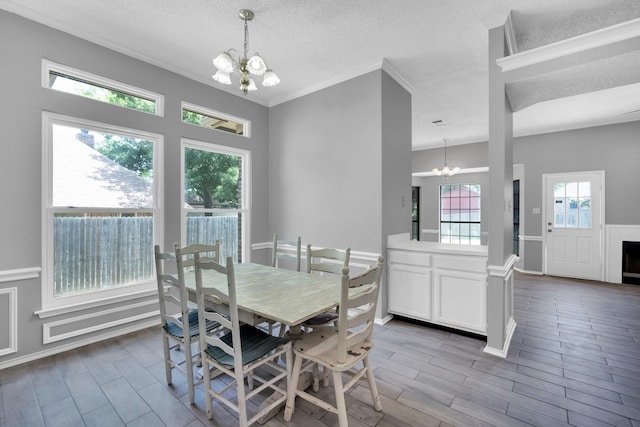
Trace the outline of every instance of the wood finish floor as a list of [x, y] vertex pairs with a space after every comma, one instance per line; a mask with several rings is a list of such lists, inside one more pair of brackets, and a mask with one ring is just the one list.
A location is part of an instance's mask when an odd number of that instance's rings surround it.
[[[619, 285], [516, 274], [515, 302], [517, 327], [508, 357], [503, 359], [482, 353], [483, 340], [397, 320], [376, 328], [372, 360], [383, 405], [383, 413], [373, 411], [367, 388], [357, 384], [346, 399], [351, 426], [397, 427], [402, 426], [513, 426], [526, 425], [549, 426], [640, 426], [640, 286]], [[161, 341], [157, 328], [152, 328], [12, 368], [0, 371], [0, 426], [236, 426], [238, 420], [217, 405], [214, 422], [206, 420], [202, 390], [196, 390], [196, 406], [189, 405], [184, 379], [176, 373], [173, 386], [167, 386], [164, 377]], [[270, 427], [337, 426], [337, 417], [309, 404], [298, 403], [292, 422], [285, 424], [281, 412], [266, 424]], [[320, 393], [332, 393], [330, 387], [321, 389]]]

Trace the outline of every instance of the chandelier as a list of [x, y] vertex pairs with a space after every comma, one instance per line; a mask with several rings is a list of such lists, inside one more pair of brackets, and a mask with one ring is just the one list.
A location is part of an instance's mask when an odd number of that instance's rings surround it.
[[240, 19], [244, 20], [244, 49], [242, 58], [235, 49], [231, 49], [218, 55], [213, 61], [214, 66], [219, 70], [212, 77], [217, 82], [227, 85], [231, 84], [230, 74], [236, 71], [240, 73], [240, 89], [245, 96], [250, 91], [256, 91], [258, 89], [252, 76], [259, 76], [263, 75], [262, 85], [266, 87], [275, 86], [281, 82], [277, 75], [270, 69], [266, 65], [259, 53], [255, 53], [253, 56], [249, 57], [248, 52], [248, 22], [254, 18], [254, 14], [251, 10], [243, 9], [238, 12]]
[[447, 164], [447, 144], [448, 138], [443, 139], [444, 143], [444, 166], [441, 168], [434, 168], [432, 171], [435, 175], [440, 176], [449, 177], [454, 175], [461, 171], [459, 167], [449, 168]]

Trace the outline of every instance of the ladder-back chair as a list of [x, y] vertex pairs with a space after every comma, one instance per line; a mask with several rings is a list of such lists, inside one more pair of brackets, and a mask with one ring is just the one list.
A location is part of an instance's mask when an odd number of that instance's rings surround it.
[[[222, 336], [208, 335], [201, 329], [200, 339], [203, 368], [206, 411], [209, 419], [214, 418], [212, 399], [217, 400], [238, 414], [240, 427], [245, 427], [253, 423], [286, 401], [287, 395], [286, 387], [290, 381], [292, 361], [292, 347], [289, 341], [280, 337], [275, 337], [249, 324], [240, 325], [233, 263], [231, 257], [226, 258], [226, 267], [211, 260], [202, 260], [197, 253], [195, 257], [196, 289], [200, 326], [206, 321], [214, 321], [220, 323], [227, 332]], [[272, 402], [251, 415], [248, 412], [250, 399], [265, 389], [270, 389], [280, 396], [269, 400]], [[205, 286], [203, 276], [217, 274], [226, 276], [227, 289], [220, 290], [210, 286]], [[207, 300], [228, 304], [229, 316], [206, 310]], [[223, 372], [233, 380], [226, 384], [222, 381], [216, 381], [216, 388], [212, 382], [210, 371]], [[257, 373], [255, 369], [264, 365], [268, 367], [269, 377], [261, 376], [262, 371]], [[246, 376], [251, 384], [260, 383], [254, 390], [248, 391], [244, 381]], [[278, 363], [281, 355], [285, 356], [285, 367]], [[230, 396], [229, 390], [235, 388], [235, 398]]]
[[[295, 408], [295, 398], [299, 397], [338, 415], [340, 427], [346, 427], [348, 423], [344, 394], [362, 377], [366, 375], [375, 411], [382, 411], [381, 402], [368, 356], [373, 346], [373, 326], [379, 291], [383, 259], [379, 256], [377, 266], [354, 278], [349, 278], [348, 268], [343, 269], [340, 293], [339, 317], [337, 327], [319, 329], [301, 337], [294, 345], [294, 364], [284, 416], [285, 422], [290, 420]], [[305, 391], [297, 389], [300, 374], [309, 363], [318, 364], [332, 371], [335, 394], [336, 406]], [[350, 316], [348, 308], [358, 308], [357, 314]], [[347, 383], [343, 383], [342, 373], [351, 377]]]
[[[199, 360], [199, 352], [192, 353], [192, 343], [198, 343], [199, 326], [197, 310], [189, 308], [187, 291], [184, 282], [184, 276], [180, 266], [179, 248], [173, 253], [161, 252], [159, 245], [155, 245], [154, 249], [160, 313], [165, 364], [165, 371], [167, 383], [172, 384], [172, 373], [174, 369], [186, 376], [190, 403], [194, 404], [194, 387], [201, 381], [194, 372], [194, 366]], [[176, 274], [166, 274], [167, 263], [171, 263], [176, 270]], [[220, 326], [210, 322], [206, 324], [205, 329], [210, 332]], [[178, 357], [179, 348], [183, 348], [183, 357]]]

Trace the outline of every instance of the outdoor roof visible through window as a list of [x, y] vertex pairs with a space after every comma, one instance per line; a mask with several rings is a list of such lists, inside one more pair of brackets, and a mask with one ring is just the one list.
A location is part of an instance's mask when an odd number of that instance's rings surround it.
[[182, 120], [183, 122], [238, 135], [248, 137], [248, 129], [249, 121], [234, 117], [221, 113], [185, 103], [183, 103], [182, 112]]

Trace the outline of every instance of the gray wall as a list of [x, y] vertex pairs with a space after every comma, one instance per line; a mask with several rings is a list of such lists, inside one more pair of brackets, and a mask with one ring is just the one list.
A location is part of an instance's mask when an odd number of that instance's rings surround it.
[[[0, 212], [0, 272], [42, 266], [41, 253], [42, 242], [41, 227], [42, 206], [41, 177], [42, 139], [41, 118], [43, 110], [111, 124], [164, 134], [164, 246], [180, 240], [180, 141], [183, 137], [250, 150], [252, 154], [252, 214], [251, 229], [253, 241], [268, 241], [268, 109], [262, 106], [58, 31], [0, 10], [0, 56], [4, 65], [0, 87], [3, 102], [0, 117], [0, 142], [3, 152], [0, 158], [0, 198], [2, 205]], [[165, 117], [158, 117], [47, 89], [41, 87], [41, 62], [43, 58], [163, 94], [165, 98]], [[42, 323], [66, 319], [79, 313], [45, 319], [38, 318], [33, 312], [41, 309], [41, 287], [39, 279], [0, 282], [0, 289], [18, 287], [18, 352], [0, 357], [0, 364], [11, 359], [27, 357], [31, 354], [51, 352], [55, 347], [69, 345], [76, 341], [99, 339], [100, 334], [116, 334], [117, 327], [42, 346]], [[252, 124], [252, 138], [245, 138], [181, 123], [180, 100], [189, 102], [250, 120]], [[93, 314], [113, 306], [86, 311], [81, 314]]]
[[[411, 95], [386, 73], [382, 71], [382, 180], [381, 184], [382, 192], [381, 206], [382, 214], [382, 245], [380, 253], [386, 257], [386, 236], [403, 233], [411, 233], [411, 175], [404, 172], [411, 168], [411, 144], [412, 138], [411, 131]], [[383, 283], [379, 306], [376, 316], [383, 319], [387, 314], [388, 299], [386, 289], [386, 279]]]
[[[410, 197], [411, 177], [407, 172], [411, 166], [411, 95], [384, 71], [378, 70], [271, 108], [269, 125], [270, 157], [270, 229], [286, 239], [301, 235], [304, 244], [310, 243], [314, 246], [344, 248], [351, 247], [352, 251], [379, 254], [386, 254], [386, 235], [410, 231]], [[378, 317], [386, 315], [386, 291], [383, 284]]]
[[269, 126], [270, 156], [269, 206], [271, 231], [285, 238], [301, 235], [304, 245], [309, 242], [314, 246], [344, 248], [349, 246], [354, 250], [379, 252], [381, 248], [381, 233], [371, 230], [381, 230], [381, 116], [381, 71], [376, 71], [270, 108]]
[[[542, 243], [538, 239], [542, 239], [542, 215], [533, 213], [534, 208], [542, 208], [542, 174], [600, 170], [605, 170], [605, 222], [609, 225], [640, 225], [640, 199], [637, 195], [637, 184], [640, 180], [640, 121], [515, 138], [512, 162], [524, 165], [524, 185], [521, 189], [525, 205], [520, 208], [524, 212], [525, 228], [520, 234], [533, 239], [524, 242], [524, 270], [542, 271]], [[449, 164], [464, 167], [476, 167], [487, 166], [487, 142], [455, 146], [448, 150]], [[413, 155], [413, 172], [428, 171], [442, 162], [442, 149], [416, 151]], [[427, 216], [421, 226], [425, 228], [438, 228], [431, 217]], [[428, 205], [431, 195], [426, 194], [422, 201], [424, 207]], [[483, 186], [483, 212], [487, 212], [484, 200], [487, 194]], [[437, 178], [422, 178], [423, 182], [431, 182]], [[414, 179], [414, 185], [421, 182]], [[432, 203], [438, 203], [436, 198]]]

